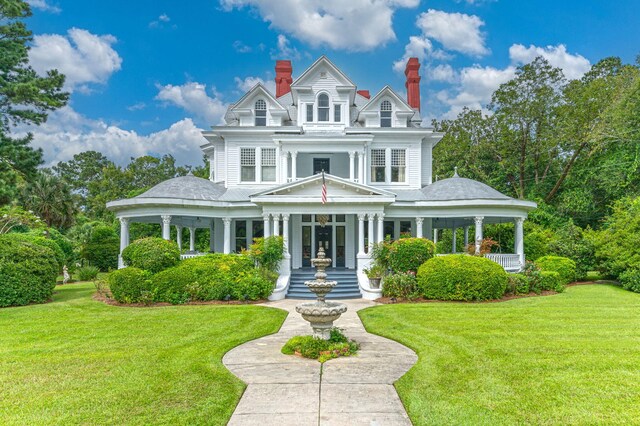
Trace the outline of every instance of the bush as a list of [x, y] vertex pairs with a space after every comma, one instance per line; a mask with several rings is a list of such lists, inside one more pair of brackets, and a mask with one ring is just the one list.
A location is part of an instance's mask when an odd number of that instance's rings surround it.
[[382, 295], [385, 297], [392, 297], [406, 299], [412, 299], [418, 297], [417, 281], [415, 275], [411, 273], [397, 273], [385, 277], [382, 289]]
[[528, 281], [529, 291], [532, 291], [538, 294], [540, 294], [542, 290], [541, 285], [541, 270], [535, 263], [530, 261], [526, 261], [523, 269], [520, 274], [526, 277]]
[[53, 252], [56, 264], [57, 264], [57, 273], [60, 273], [64, 264], [65, 260], [65, 255], [61, 248], [55, 241], [46, 238], [42, 236], [30, 233], [28, 234], [12, 233], [7, 235], [8, 238], [12, 238], [20, 241], [31, 242], [41, 246], [49, 248]]
[[161, 238], [150, 237], [136, 240], [123, 250], [122, 255], [122, 259], [126, 265], [142, 269], [153, 273], [157, 273], [175, 265], [180, 261], [180, 253], [176, 242], [165, 240]]
[[320, 339], [313, 336], [294, 336], [282, 347], [281, 353], [288, 355], [299, 354], [303, 357], [312, 359], [316, 359], [322, 363], [341, 356], [348, 356], [356, 354], [360, 346], [354, 341], [348, 339], [338, 328], [333, 328], [330, 333], [330, 338], [327, 340]]
[[[555, 232], [557, 238], [549, 245], [550, 252], [559, 256], [567, 257], [575, 261], [576, 267], [576, 280], [585, 280], [589, 271], [594, 270], [595, 264], [595, 248], [593, 242], [588, 238], [590, 231], [585, 232], [571, 221], [560, 227]], [[538, 259], [534, 257], [531, 259]]]
[[95, 227], [92, 231], [83, 253], [83, 257], [89, 261], [89, 263], [99, 268], [102, 273], [117, 268], [120, 245], [119, 237], [111, 227], [101, 225]]
[[76, 272], [79, 280], [80, 281], [87, 281], [94, 280], [97, 276], [99, 272], [98, 268], [94, 266], [84, 266], [79, 268]]
[[9, 234], [0, 236], [0, 281], [0, 307], [25, 305], [31, 303], [43, 303], [50, 299], [54, 289], [59, 269], [54, 250], [46, 246], [36, 243], [34, 239], [21, 237], [16, 234]]
[[156, 302], [167, 302], [175, 304], [185, 303], [191, 300], [205, 301], [212, 300], [257, 300], [267, 298], [273, 290], [277, 277], [275, 273], [254, 268], [252, 259], [244, 255], [230, 254], [212, 254], [183, 261], [178, 265], [156, 274], [152, 279], [153, 297]]
[[406, 273], [411, 271], [415, 273], [422, 264], [433, 257], [435, 246], [433, 242], [425, 238], [402, 238], [390, 244], [388, 256], [388, 264], [391, 270], [397, 273], [402, 272]]
[[276, 272], [279, 270], [280, 262], [284, 256], [284, 241], [282, 236], [272, 236], [265, 238], [255, 238], [253, 243], [250, 247], [248, 254], [261, 268], [271, 271]]
[[569, 258], [557, 256], [544, 256], [535, 261], [536, 265], [543, 271], [553, 271], [558, 273], [561, 283], [564, 285], [574, 282], [576, 278], [576, 263]]
[[110, 273], [107, 277], [107, 282], [113, 298], [120, 303], [137, 303], [147, 299], [147, 295], [150, 291], [150, 273], [135, 267], [128, 267], [122, 269], [116, 270]]
[[624, 289], [639, 293], [640, 293], [640, 269], [630, 269], [620, 274], [619, 278], [622, 285]]
[[486, 258], [463, 255], [448, 255], [430, 259], [419, 268], [417, 276], [418, 287], [426, 299], [449, 300], [480, 301], [501, 298], [505, 292], [508, 279], [508, 275], [500, 265]]
[[561, 276], [558, 272], [552, 271], [548, 271], [542, 270], [540, 274], [540, 286], [541, 290], [554, 291], [559, 292], [563, 292], [565, 288], [565, 285], [562, 280]]
[[519, 295], [525, 295], [530, 293], [529, 279], [526, 275], [520, 274], [509, 274], [508, 276], [507, 293]]

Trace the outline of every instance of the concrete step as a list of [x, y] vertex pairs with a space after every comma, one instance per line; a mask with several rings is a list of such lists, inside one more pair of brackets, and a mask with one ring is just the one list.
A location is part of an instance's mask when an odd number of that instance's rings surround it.
[[[362, 298], [360, 291], [355, 270], [330, 270], [327, 271], [327, 280], [338, 281], [336, 287], [327, 295], [326, 299], [345, 299]], [[307, 287], [304, 283], [315, 279], [315, 269], [306, 269], [291, 272], [289, 289], [285, 298], [294, 299], [315, 300], [316, 296]]]

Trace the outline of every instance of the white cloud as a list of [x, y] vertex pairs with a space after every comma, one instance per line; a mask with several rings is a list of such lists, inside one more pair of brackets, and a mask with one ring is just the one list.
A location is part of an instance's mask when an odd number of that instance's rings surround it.
[[480, 29], [484, 25], [484, 21], [477, 16], [458, 13], [449, 13], [432, 9], [419, 15], [416, 24], [421, 29], [424, 36], [436, 40], [441, 43], [446, 50], [455, 51], [474, 56], [482, 56], [488, 54], [489, 50], [485, 45], [485, 36]]
[[541, 56], [545, 58], [552, 66], [561, 68], [568, 79], [577, 79], [582, 77], [591, 67], [589, 60], [579, 54], [575, 54], [568, 53], [565, 45], [561, 44], [554, 46], [539, 47], [532, 45], [526, 47], [521, 44], [513, 44], [509, 50], [509, 55], [513, 63], [518, 64], [525, 64], [533, 61], [536, 57]]
[[400, 60], [393, 62], [393, 69], [398, 72], [404, 72], [407, 61], [411, 57], [417, 57], [421, 63], [425, 61], [433, 49], [432, 43], [428, 38], [420, 36], [411, 36], [408, 43], [405, 47], [405, 51], [403, 56]]
[[[169, 16], [168, 15], [163, 13], [155, 20], [150, 22], [148, 26], [150, 27], [148, 28], [160, 28], [164, 27], [164, 24], [168, 24], [171, 20]], [[172, 28], [178, 27], [174, 24], [173, 26], [172, 24]]]
[[136, 103], [127, 107], [127, 110], [132, 111], [142, 110], [146, 108], [146, 104], [143, 102], [139, 102], [137, 103]]
[[204, 120], [206, 125], [215, 125], [220, 124], [229, 105], [220, 100], [220, 95], [213, 88], [211, 91], [214, 96], [208, 96], [205, 84], [195, 82], [191, 82], [183, 85], [172, 85], [158, 86], [159, 92], [155, 99], [180, 107], [186, 111], [191, 113], [198, 118]]
[[430, 80], [435, 81], [452, 83], [457, 80], [457, 74], [450, 64], [440, 64], [434, 67], [428, 67], [426, 70], [427, 76]]
[[300, 59], [301, 56], [299, 51], [295, 47], [291, 47], [290, 42], [285, 35], [280, 34], [277, 38], [277, 49], [271, 51], [271, 59], [288, 59], [296, 61]]
[[326, 45], [331, 48], [353, 51], [369, 51], [396, 39], [392, 26], [393, 12], [399, 8], [413, 8], [419, 4], [419, 0], [361, 0], [339, 1], [313, 0], [219, 0], [224, 10], [230, 11], [235, 8], [253, 7], [265, 21], [270, 22], [270, 26], [293, 36], [298, 39], [315, 47]]
[[47, 2], [47, 0], [27, 0], [27, 3], [32, 7], [30, 8], [41, 10], [43, 11], [52, 13], [57, 14], [61, 12], [61, 10], [58, 6], [52, 5]]
[[233, 47], [237, 52], [242, 53], [250, 53], [253, 49], [249, 46], [245, 44], [241, 41], [237, 40], [233, 42]]
[[130, 157], [171, 154], [175, 157], [178, 163], [196, 165], [200, 164], [202, 155], [199, 146], [205, 142], [200, 131], [189, 117], [179, 121], [166, 129], [143, 136], [132, 130], [128, 130], [109, 124], [102, 120], [93, 120], [83, 116], [68, 106], [50, 113], [48, 121], [40, 126], [35, 126], [29, 129], [34, 134], [33, 147], [43, 148], [45, 163], [49, 167], [60, 161], [67, 161], [78, 153], [89, 150], [95, 150], [101, 152], [117, 163], [123, 165], [129, 162]]
[[112, 47], [117, 40], [113, 35], [95, 35], [86, 30], [73, 28], [68, 31], [68, 36], [54, 34], [42, 35], [35, 35], [33, 45], [29, 52], [30, 63], [37, 72], [42, 74], [51, 69], [57, 69], [66, 76], [65, 89], [71, 91], [78, 89], [87, 91], [89, 83], [105, 84], [113, 73], [121, 69], [122, 59]]
[[239, 77], [235, 77], [234, 80], [239, 90], [243, 93], [247, 92], [257, 84], [260, 83], [269, 91], [274, 95], [276, 88], [274, 80], [265, 80], [259, 77], [250, 76], [243, 79]]

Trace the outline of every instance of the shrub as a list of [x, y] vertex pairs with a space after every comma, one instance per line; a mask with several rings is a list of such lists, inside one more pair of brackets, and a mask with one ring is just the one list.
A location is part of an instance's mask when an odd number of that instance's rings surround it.
[[541, 290], [546, 290], [550, 291], [563, 292], [565, 288], [565, 285], [562, 280], [561, 276], [558, 272], [552, 271], [548, 271], [542, 270], [540, 274], [540, 286]]
[[150, 290], [150, 273], [135, 267], [129, 267], [117, 270], [110, 273], [107, 277], [107, 282], [113, 298], [120, 303], [137, 303], [142, 301]]
[[385, 276], [382, 291], [382, 295], [386, 297], [391, 297], [407, 299], [417, 298], [418, 294], [417, 281], [415, 275], [411, 273], [398, 273]]
[[506, 290], [508, 275], [500, 265], [486, 258], [463, 255], [449, 255], [430, 259], [419, 268], [417, 276], [418, 286], [426, 299], [477, 301], [495, 299], [502, 297]]
[[30, 233], [29, 234], [13, 233], [7, 235], [7, 238], [12, 238], [20, 241], [31, 242], [41, 246], [49, 248], [53, 252], [55, 260], [57, 267], [56, 269], [59, 274], [65, 261], [65, 255], [61, 248], [55, 241], [46, 238], [42, 236]]
[[161, 238], [149, 237], [135, 241], [125, 248], [122, 253], [122, 259], [126, 265], [142, 269], [153, 273], [157, 273], [175, 265], [180, 261], [180, 253], [176, 242], [165, 240]]
[[89, 263], [99, 268], [101, 272], [105, 272], [118, 267], [118, 258], [120, 246], [119, 238], [113, 229], [107, 226], [101, 225], [95, 227], [91, 232], [91, 234], [83, 252], [83, 257], [89, 261]]
[[536, 265], [543, 271], [553, 271], [559, 274], [561, 283], [564, 285], [574, 282], [576, 278], [576, 263], [569, 258], [557, 256], [544, 256], [535, 261]]
[[82, 281], [87, 281], [94, 280], [97, 276], [99, 272], [98, 268], [94, 266], [84, 266], [79, 268], [76, 272], [79, 280]]
[[595, 247], [589, 236], [591, 231], [584, 231], [570, 221], [559, 228], [555, 232], [557, 238], [549, 244], [550, 253], [570, 258], [575, 261], [576, 267], [576, 280], [585, 280], [589, 271], [594, 270], [595, 264]]
[[391, 243], [389, 249], [388, 266], [395, 272], [407, 272], [411, 271], [415, 273], [422, 264], [433, 257], [435, 246], [433, 242], [425, 238], [403, 238]]
[[639, 293], [640, 293], [640, 269], [630, 269], [620, 274], [619, 278], [622, 285], [624, 289]]
[[509, 274], [508, 277], [507, 289], [507, 293], [521, 295], [529, 294], [530, 290], [529, 279], [526, 275], [520, 274]]
[[520, 274], [526, 277], [528, 281], [529, 290], [534, 292], [540, 294], [542, 290], [541, 285], [541, 270], [535, 263], [530, 261], [526, 261], [523, 269]]
[[359, 350], [359, 345], [354, 341], [348, 339], [338, 328], [333, 328], [330, 333], [330, 338], [327, 340], [320, 339], [313, 336], [294, 336], [282, 347], [281, 353], [288, 355], [299, 354], [305, 358], [316, 359], [322, 363], [341, 356], [348, 356], [353, 355]]
[[270, 271], [277, 272], [280, 266], [280, 262], [284, 256], [284, 241], [282, 236], [272, 236], [265, 238], [255, 238], [253, 243], [250, 247], [248, 254], [250, 258], [254, 260], [260, 267]]
[[33, 239], [20, 237], [13, 234], [0, 236], [0, 281], [0, 307], [25, 305], [31, 303], [43, 303], [50, 299], [54, 289], [59, 267], [54, 251], [49, 247], [36, 243]]

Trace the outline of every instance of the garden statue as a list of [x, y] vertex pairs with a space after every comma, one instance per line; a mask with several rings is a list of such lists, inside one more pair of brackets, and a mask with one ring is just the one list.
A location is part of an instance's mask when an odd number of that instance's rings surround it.
[[70, 280], [70, 278], [71, 278], [66, 265], [64, 265], [63, 268], [63, 284], [67, 284]]

